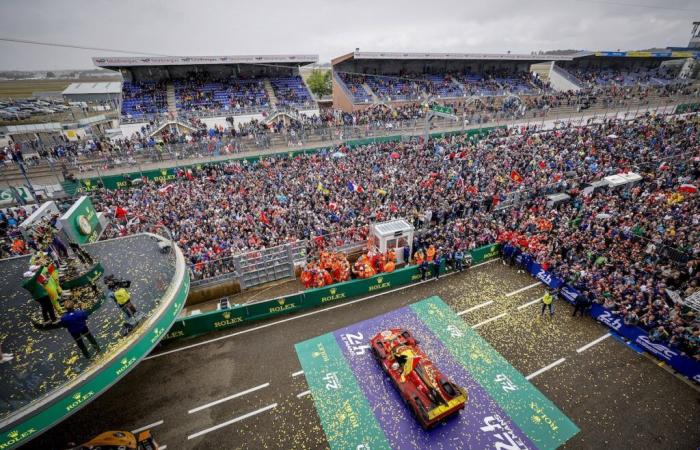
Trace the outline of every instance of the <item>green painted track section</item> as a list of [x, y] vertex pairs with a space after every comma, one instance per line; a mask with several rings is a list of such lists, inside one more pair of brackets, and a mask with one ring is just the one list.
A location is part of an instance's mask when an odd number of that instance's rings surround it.
[[439, 338], [456, 359], [468, 369], [472, 375], [498, 404], [507, 412], [512, 419], [539, 449], [555, 449], [579, 432], [579, 428], [489, 344], [458, 316], [439, 297], [435, 296], [410, 306], [421, 319]]
[[333, 335], [329, 333], [294, 345], [299, 358], [330, 448], [334, 450], [377, 450], [390, 449], [389, 444], [342, 353]]

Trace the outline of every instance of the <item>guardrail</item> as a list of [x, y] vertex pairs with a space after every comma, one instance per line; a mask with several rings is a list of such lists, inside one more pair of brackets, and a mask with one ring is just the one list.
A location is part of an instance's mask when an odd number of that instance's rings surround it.
[[[242, 325], [250, 322], [295, 312], [361, 296], [420, 281], [421, 275], [417, 266], [413, 265], [402, 268], [390, 273], [382, 273], [366, 279], [357, 279], [320, 288], [303, 291], [291, 295], [245, 305], [239, 305], [229, 309], [194, 315], [180, 319], [174, 323], [164, 340], [168, 340], [191, 337], [214, 331]], [[499, 244], [491, 244], [471, 251], [473, 265], [499, 256]], [[445, 271], [444, 264], [440, 270]]]

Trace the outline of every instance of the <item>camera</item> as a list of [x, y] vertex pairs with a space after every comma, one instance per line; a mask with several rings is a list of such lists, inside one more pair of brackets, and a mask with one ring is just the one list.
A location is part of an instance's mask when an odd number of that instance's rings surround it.
[[130, 287], [132, 281], [119, 278], [113, 275], [107, 275], [104, 280], [105, 284], [111, 289], [118, 289], [122, 288], [127, 289]]

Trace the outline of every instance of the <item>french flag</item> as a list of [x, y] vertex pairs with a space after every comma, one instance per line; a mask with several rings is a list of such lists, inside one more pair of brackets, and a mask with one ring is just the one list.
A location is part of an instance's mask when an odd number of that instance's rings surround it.
[[348, 190], [351, 192], [356, 192], [360, 193], [364, 191], [362, 187], [354, 183], [354, 181], [349, 181], [347, 185]]

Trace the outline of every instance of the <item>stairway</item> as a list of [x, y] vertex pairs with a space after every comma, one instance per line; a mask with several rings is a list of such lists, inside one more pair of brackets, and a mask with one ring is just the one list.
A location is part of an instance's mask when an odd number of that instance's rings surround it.
[[546, 83], [550, 81], [550, 72], [555, 62], [551, 61], [549, 62], [539, 63], [531, 65], [531, 72], [536, 73], [540, 80]]
[[174, 85], [172, 81], [168, 81], [166, 89], [167, 89], [167, 96], [168, 112], [175, 116], [177, 113], [176, 99]]
[[275, 109], [277, 106], [278, 101], [275, 94], [274, 89], [269, 79], [266, 78], [264, 81], [264, 87], [269, 99], [271, 109]]
[[459, 86], [462, 91], [466, 93], [467, 92], [467, 88], [453, 76], [450, 76], [451, 81], [458, 86]]
[[381, 101], [368, 85], [365, 83], [363, 83], [362, 86], [366, 93], [372, 97], [373, 103], [380, 103]]

